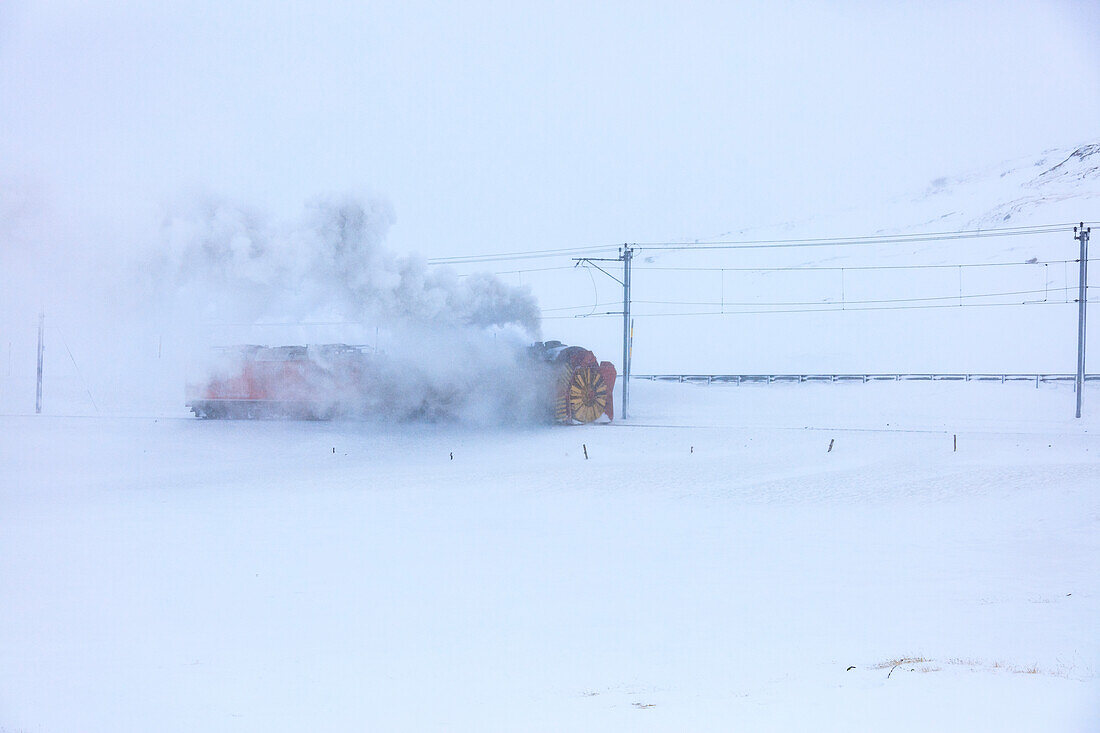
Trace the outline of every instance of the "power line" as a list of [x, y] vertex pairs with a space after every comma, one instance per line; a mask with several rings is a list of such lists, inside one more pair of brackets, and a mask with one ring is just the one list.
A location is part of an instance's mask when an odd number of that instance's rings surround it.
[[[1039, 235], [1072, 231], [1074, 223], [985, 229], [903, 234], [835, 237], [770, 239], [721, 240], [698, 243], [660, 241], [629, 243], [632, 248], [660, 251], [701, 251], [723, 249], [749, 249], [836, 246], [857, 246], [879, 244], [896, 244]], [[477, 264], [493, 262], [548, 258], [562, 256], [587, 254], [617, 250], [622, 244], [616, 243], [566, 248], [532, 250], [432, 258], [427, 261], [431, 265], [458, 264]]]
[[[1067, 305], [1062, 301], [1033, 301], [1020, 303], [956, 304], [915, 305], [901, 306], [878, 306], [854, 308], [842, 308], [839, 303], [827, 308], [715, 311], [652, 313], [643, 313], [633, 314], [636, 318], [659, 317], [731, 316], [746, 315], [817, 313], [851, 313], [863, 311], [881, 311], [935, 309], [950, 309], [988, 307], [1017, 307], [1037, 305]], [[587, 315], [565, 316], [546, 316], [543, 320], [553, 320], [577, 318], [620, 317], [622, 313], [614, 312]]]
[[[1027, 266], [1038, 266], [1077, 263], [1077, 259], [1071, 260], [1056, 260], [1024, 262], [966, 263], [944, 264], [871, 265], [867, 266], [799, 266], [777, 267], [726, 267], [720, 266], [698, 267], [657, 266], [636, 266], [637, 270], [660, 271], [743, 272], [768, 272], [849, 271], [900, 270], [933, 269], [958, 269]], [[1096, 261], [1090, 258], [1090, 262]]]
[[[850, 305], [917, 302], [1004, 297], [1016, 295], [1044, 294], [1076, 290], [1077, 286], [991, 293], [938, 296], [852, 301], [741, 302], [648, 300], [632, 300], [633, 303], [647, 305], [715, 306], [724, 307], [773, 307], [822, 306], [821, 310], [838, 310]], [[204, 325], [211, 328], [232, 327], [305, 327], [328, 326], [368, 326], [368, 321], [345, 321], [311, 321], [209, 322]], [[542, 314], [572, 310], [581, 310], [618, 305], [618, 300], [539, 309]], [[689, 313], [668, 313], [664, 314], [638, 314], [643, 315], [706, 315]], [[595, 316], [622, 315], [616, 312], [591, 314]], [[770, 310], [760, 312], [799, 312], [803, 311]], [[1089, 286], [1090, 291], [1100, 286]], [[569, 318], [584, 316], [563, 316]], [[729, 315], [740, 312], [730, 311]], [[1071, 301], [1059, 301], [1063, 304]], [[1017, 305], [1012, 303], [1004, 305]]]
[[[657, 266], [635, 265], [634, 270], [682, 272], [816, 272], [901, 270], [1014, 267], [1078, 264], [1077, 258], [1068, 260], [1053, 260], [1013, 262], [922, 264], [848, 266], [815, 266], [743, 267], [711, 266], [700, 267], [684, 266]], [[574, 265], [564, 265], [547, 267], [518, 269], [483, 273], [496, 276], [507, 275], [517, 275], [555, 271], [573, 271], [579, 269]], [[468, 277], [475, 273], [460, 273], [459, 278]], [[1089, 258], [1089, 262], [1100, 262], [1097, 258]]]
[[1067, 232], [1073, 229], [1073, 223], [977, 230], [963, 230], [942, 232], [846, 237], [739, 240], [717, 241], [698, 243], [668, 242], [640, 242], [631, 245], [640, 249], [692, 251], [696, 250], [773, 248], [864, 245], [881, 244], [898, 244], [969, 239], [1026, 236]]
[[206, 322], [204, 325], [208, 327], [264, 327], [333, 326], [368, 325], [368, 321], [357, 321], [343, 320], [341, 321], [287, 321], [231, 322]]
[[501, 271], [497, 271], [486, 273], [462, 273], [458, 275], [459, 278], [468, 277], [474, 274], [487, 274], [496, 276], [544, 272], [559, 270], [573, 270], [577, 269], [575, 265], [564, 265], [558, 266]]
[[569, 310], [576, 310], [591, 309], [601, 307], [606, 307], [620, 304], [616, 301], [609, 302], [588, 304], [573, 306], [567, 306], [551, 308], [544, 308], [539, 310], [543, 313]]
[[[1077, 301], [1058, 301], [1043, 300], [1006, 303], [942, 303], [932, 304], [850, 307], [840, 302], [822, 303], [821, 307], [803, 308], [784, 308], [780, 307], [764, 310], [729, 310], [685, 312], [644, 313], [634, 314], [638, 318], [655, 317], [719, 316], [800, 313], [847, 313], [865, 311], [974, 308], [983, 307], [1014, 307], [1038, 305], [1066, 305]], [[544, 316], [546, 320], [577, 318], [617, 317], [622, 315], [616, 311], [568, 316]], [[899, 299], [893, 302], [903, 302], [910, 303], [920, 299], [907, 300]], [[945, 299], [957, 300], [959, 296], [945, 296]], [[751, 304], [765, 307], [770, 304]], [[992, 295], [980, 297], [997, 297]], [[588, 308], [592, 306], [582, 306]]]
[[994, 293], [922, 297], [862, 300], [821, 301], [779, 302], [756, 302], [670, 301], [634, 300], [634, 303], [654, 305], [689, 305], [712, 306], [749, 307], [772, 306], [780, 307], [786, 306], [836, 305], [843, 306], [850, 305], [932, 301], [972, 299], [1026, 295], [1063, 291], [1068, 291], [1077, 287], [1062, 287], [1062, 288], [1000, 292]]
[[452, 264], [467, 264], [514, 260], [537, 259], [608, 251], [617, 249], [620, 245], [616, 244], [556, 249], [536, 250], [478, 255], [472, 255], [432, 258], [427, 261], [429, 265]]

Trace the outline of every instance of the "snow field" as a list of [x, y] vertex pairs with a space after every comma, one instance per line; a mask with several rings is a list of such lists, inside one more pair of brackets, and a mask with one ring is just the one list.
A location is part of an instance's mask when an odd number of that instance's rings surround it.
[[634, 383], [632, 420], [610, 426], [469, 431], [455, 426], [381, 426], [358, 423], [208, 422], [184, 419], [3, 416], [0, 469], [0, 727], [26, 731], [531, 730], [1092, 730], [1099, 716], [1100, 466], [1095, 419], [1072, 420], [1072, 391], [1065, 385], [903, 384], [706, 386]]

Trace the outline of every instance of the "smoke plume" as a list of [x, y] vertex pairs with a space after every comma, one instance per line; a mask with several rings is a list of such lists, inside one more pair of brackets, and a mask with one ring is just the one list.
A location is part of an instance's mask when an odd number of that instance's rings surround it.
[[[172, 211], [163, 222], [163, 245], [155, 271], [170, 294], [175, 317], [190, 320], [193, 333], [204, 333], [207, 347], [243, 343], [274, 345], [341, 342], [367, 345], [369, 373], [354, 382], [329, 380], [312, 388], [321, 393], [330, 413], [396, 419], [459, 419], [482, 424], [514, 419], [527, 420], [542, 409], [539, 368], [526, 359], [526, 345], [539, 338], [539, 309], [528, 288], [509, 286], [490, 274], [459, 275], [447, 268], [431, 266], [420, 256], [395, 254], [384, 245], [396, 217], [386, 201], [345, 196], [312, 201], [294, 221], [278, 221], [258, 210], [221, 201], [207, 200]], [[231, 373], [236, 366], [223, 361], [200, 378]]]

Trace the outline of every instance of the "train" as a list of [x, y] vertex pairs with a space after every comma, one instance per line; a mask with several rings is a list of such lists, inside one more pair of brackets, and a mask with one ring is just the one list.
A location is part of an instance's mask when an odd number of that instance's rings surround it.
[[[368, 346], [343, 344], [273, 346], [241, 345], [218, 348], [219, 367], [204, 382], [187, 385], [185, 406], [200, 419], [287, 419], [316, 420], [377, 415], [409, 420], [438, 420], [452, 417], [473, 395], [464, 395], [434, 384], [430, 378], [409, 379], [410, 366], [397, 364]], [[618, 372], [611, 362], [599, 361], [591, 350], [554, 341], [533, 343], [519, 356], [517, 368], [522, 370], [524, 389], [530, 390], [519, 401], [536, 404], [535, 415], [560, 424], [581, 424], [614, 420], [613, 391]], [[418, 394], [408, 396], [411, 382]]]
[[591, 423], [605, 416], [610, 423], [614, 418], [613, 391], [617, 376], [616, 368], [611, 362], [598, 360], [592, 351], [576, 346], [567, 346], [558, 341], [534, 343], [528, 350], [532, 360], [549, 366], [549, 371], [554, 381], [551, 396], [552, 420], [562, 424]]

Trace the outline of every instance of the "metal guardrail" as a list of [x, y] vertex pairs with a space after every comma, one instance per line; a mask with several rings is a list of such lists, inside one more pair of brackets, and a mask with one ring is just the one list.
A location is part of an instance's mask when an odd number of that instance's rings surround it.
[[[1077, 375], [1063, 373], [1033, 374], [1005, 373], [1001, 374], [983, 373], [868, 373], [864, 374], [669, 374], [631, 375], [631, 379], [637, 380], [711, 384], [720, 383], [767, 383], [845, 382], [910, 381], [1009, 382], [1034, 382], [1037, 386], [1041, 383], [1074, 382]], [[1100, 381], [1100, 374], [1088, 374], [1083, 378], [1087, 381]]]

